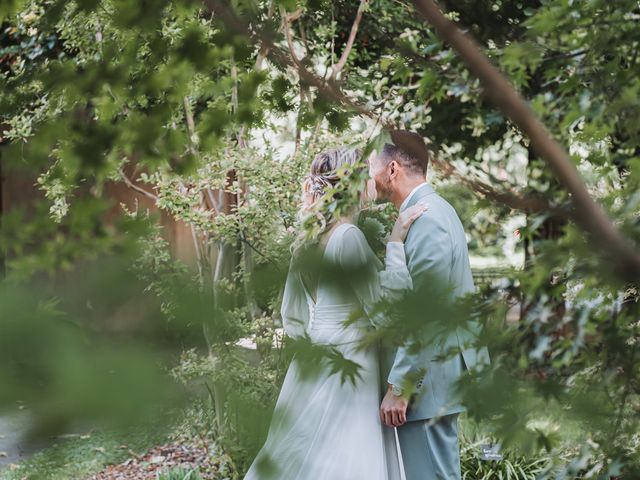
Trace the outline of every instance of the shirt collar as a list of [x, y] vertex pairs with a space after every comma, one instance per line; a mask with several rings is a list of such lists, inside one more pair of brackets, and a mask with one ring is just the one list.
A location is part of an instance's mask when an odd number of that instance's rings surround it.
[[423, 186], [429, 184], [426, 182], [422, 182], [422, 183], [413, 188], [413, 189], [407, 196], [402, 203], [399, 209], [399, 211], [403, 211], [403, 209], [407, 206], [411, 199], [418, 189], [419, 189]]

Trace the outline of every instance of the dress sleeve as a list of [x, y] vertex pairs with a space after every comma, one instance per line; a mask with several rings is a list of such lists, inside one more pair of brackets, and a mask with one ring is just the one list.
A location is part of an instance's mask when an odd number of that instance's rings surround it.
[[387, 246], [384, 266], [378, 259], [367, 242], [363, 232], [358, 228], [354, 226], [346, 230], [338, 252], [338, 263], [344, 270], [364, 273], [352, 275], [351, 286], [373, 326], [382, 326], [385, 322], [385, 316], [375, 312], [375, 305], [382, 299], [394, 300], [400, 298], [405, 291], [412, 289], [412, 281], [406, 261], [404, 244], [400, 242], [389, 242]]
[[300, 338], [305, 334], [309, 321], [309, 304], [298, 271], [293, 266], [293, 261], [287, 275], [281, 307], [281, 316], [284, 329], [287, 335], [293, 338]]

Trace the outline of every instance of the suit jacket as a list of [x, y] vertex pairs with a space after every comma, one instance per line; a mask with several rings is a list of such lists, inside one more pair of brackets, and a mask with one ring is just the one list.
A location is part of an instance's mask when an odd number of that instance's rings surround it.
[[[405, 252], [415, 291], [425, 288], [434, 294], [447, 296], [447, 301], [475, 291], [464, 230], [459, 218], [451, 205], [436, 193], [430, 185], [425, 184], [416, 191], [403, 210], [420, 201], [427, 203], [429, 207], [411, 226], [405, 241]], [[396, 351], [387, 381], [396, 385], [405, 385], [409, 378], [416, 382], [417, 391], [410, 404], [407, 413], [407, 420], [421, 420], [461, 412], [464, 408], [454, 394], [454, 384], [465, 368], [472, 369], [490, 361], [486, 346], [479, 350], [471, 347], [478, 326], [471, 324], [471, 328], [457, 328], [443, 340], [428, 345], [420, 351], [415, 352], [407, 346], [401, 346]], [[429, 299], [425, 297], [424, 322], [429, 320]], [[459, 355], [442, 357], [453, 348], [459, 351]]]

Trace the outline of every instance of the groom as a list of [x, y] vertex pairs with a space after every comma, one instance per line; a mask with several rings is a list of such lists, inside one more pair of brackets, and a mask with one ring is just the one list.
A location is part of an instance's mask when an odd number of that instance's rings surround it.
[[[386, 425], [397, 429], [407, 480], [445, 480], [461, 478], [457, 422], [459, 413], [465, 409], [453, 395], [453, 385], [463, 372], [489, 360], [487, 349], [477, 351], [467, 345], [474, 339], [468, 330], [457, 328], [439, 343], [438, 352], [431, 343], [418, 352], [407, 344], [398, 348], [388, 377], [388, 388], [380, 409], [381, 418]], [[430, 155], [422, 138], [415, 133], [404, 131], [392, 131], [391, 136], [393, 144], [385, 144], [381, 151], [372, 153], [369, 159], [369, 174], [375, 185], [378, 197], [391, 202], [401, 211], [419, 202], [427, 203], [428, 209], [412, 224], [404, 245], [408, 264], [415, 290], [436, 290], [453, 299], [475, 290], [469, 262], [465, 233], [455, 210], [425, 182]], [[425, 305], [424, 323], [429, 321], [429, 305]], [[455, 356], [438, 354], [452, 349], [458, 352]], [[408, 391], [407, 386], [415, 386], [414, 392]]]

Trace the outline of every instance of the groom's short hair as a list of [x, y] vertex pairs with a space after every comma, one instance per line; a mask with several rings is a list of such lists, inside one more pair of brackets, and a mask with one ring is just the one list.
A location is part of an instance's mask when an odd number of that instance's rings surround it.
[[416, 173], [426, 175], [432, 154], [428, 148], [423, 138], [416, 133], [404, 130], [391, 130], [389, 134], [394, 144], [385, 143], [382, 152], [382, 157], [388, 162], [394, 160], [404, 167]]

